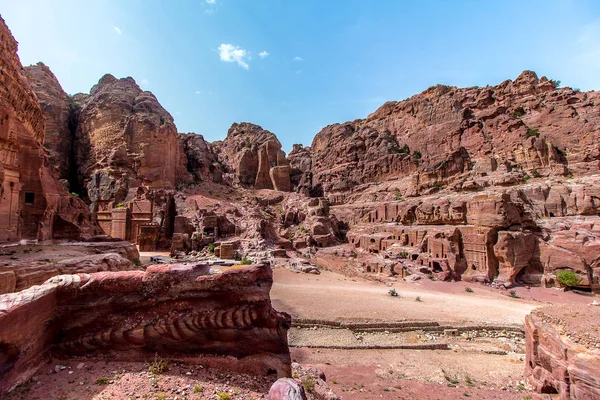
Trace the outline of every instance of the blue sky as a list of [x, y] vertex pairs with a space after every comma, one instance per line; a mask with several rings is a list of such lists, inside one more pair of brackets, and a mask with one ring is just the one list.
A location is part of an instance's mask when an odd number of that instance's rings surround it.
[[0, 0], [0, 12], [20, 44], [19, 55], [25, 66], [41, 60], [50, 66], [68, 93], [87, 92], [105, 72], [120, 77], [133, 76], [143, 89], [152, 91], [175, 119], [179, 131], [201, 133], [210, 141], [223, 139], [232, 122], [248, 121], [256, 123], [278, 135], [286, 151], [295, 143], [310, 144], [314, 135], [325, 125], [364, 117], [387, 100], [402, 100], [437, 83], [461, 86], [496, 84], [508, 78], [513, 79], [525, 68], [583, 90], [600, 89], [600, 0], [469, 1], [261, 0], [124, 0], [80, 1]]

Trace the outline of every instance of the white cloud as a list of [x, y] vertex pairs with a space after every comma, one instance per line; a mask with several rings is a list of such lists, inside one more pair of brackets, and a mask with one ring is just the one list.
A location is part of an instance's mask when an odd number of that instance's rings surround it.
[[296, 56], [295, 58], [294, 56], [294, 61], [304, 61], [304, 59], [298, 56]]
[[260, 58], [264, 59], [266, 57], [270, 55], [270, 53], [265, 50], [265, 51], [260, 52], [259, 54]]
[[196, 96], [197, 95], [201, 94], [201, 91], [195, 91]]
[[148, 83], [149, 83], [147, 79], [143, 78], [140, 82], [141, 85], [148, 85]]
[[119, 35], [122, 35], [122, 30], [117, 26], [113, 26], [113, 30]]
[[229, 44], [221, 44], [218, 49], [221, 61], [226, 62], [235, 62], [241, 67], [245, 69], [249, 68], [247, 61], [249, 57], [247, 50], [242, 49], [238, 46], [236, 46]]
[[206, 2], [207, 3], [212, 5], [216, 4], [216, 0], [205, 0]]

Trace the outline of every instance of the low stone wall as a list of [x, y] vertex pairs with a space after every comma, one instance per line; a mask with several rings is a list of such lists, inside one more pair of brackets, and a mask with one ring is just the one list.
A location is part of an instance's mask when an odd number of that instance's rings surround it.
[[62, 275], [51, 278], [42, 285], [19, 292], [0, 296], [0, 395], [27, 380], [52, 356], [60, 358], [69, 357], [129, 361], [153, 360], [155, 356], [186, 362], [199, 362], [206, 366], [247, 373], [290, 376], [291, 372], [287, 333], [291, 323], [290, 316], [272, 309], [269, 294], [272, 283], [272, 269], [267, 265], [229, 268], [220, 273], [211, 273], [208, 264], [197, 263], [188, 265], [178, 264], [151, 266], [145, 271], [102, 272], [91, 274]]
[[[596, 337], [597, 345], [584, 345], [582, 340], [577, 333], [577, 327], [572, 326], [575, 321], [570, 321], [565, 309], [565, 318], [560, 317], [561, 310], [556, 307], [552, 309], [536, 310], [526, 317], [525, 325], [526, 331], [526, 360], [525, 375], [538, 393], [559, 394], [561, 400], [600, 399], [600, 348], [595, 347], [600, 343], [600, 338], [596, 330], [600, 316], [600, 307], [589, 307], [580, 316], [591, 325], [579, 331]], [[569, 313], [570, 317], [578, 313]]]

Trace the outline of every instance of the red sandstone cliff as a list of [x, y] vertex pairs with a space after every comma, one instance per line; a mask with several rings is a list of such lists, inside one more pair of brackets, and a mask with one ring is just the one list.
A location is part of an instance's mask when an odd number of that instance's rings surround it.
[[17, 43], [2, 19], [0, 18], [0, 157], [3, 173], [2, 190], [3, 194], [0, 203], [0, 240], [68, 238], [78, 238], [83, 235], [91, 235], [97, 233], [97, 226], [92, 220], [92, 216], [87, 207], [81, 200], [68, 194], [52, 171], [42, 145], [44, 141], [45, 131], [45, 120], [37, 98], [30, 86], [17, 54]]
[[48, 151], [50, 164], [58, 169], [58, 176], [62, 179], [68, 179], [69, 175], [71, 154], [71, 146], [72, 142], [69, 127], [70, 104], [69, 97], [64, 91], [56, 77], [48, 67], [41, 62], [25, 68], [26, 75], [36, 95], [45, 118], [46, 127], [43, 145]]
[[249, 186], [258, 189], [273, 189], [283, 191], [291, 191], [289, 162], [281, 148], [281, 144], [274, 134], [254, 124], [244, 122], [242, 123], [234, 123], [230, 128], [225, 139], [221, 142], [215, 142], [214, 146], [218, 151], [222, 164], [226, 166], [228, 172], [235, 173], [234, 180], [245, 186]]
[[152, 93], [141, 90], [132, 78], [117, 79], [107, 73], [91, 90], [89, 96], [80, 96], [76, 104], [80, 109], [76, 111], [78, 116], [75, 145], [76, 160], [80, 182], [86, 190], [90, 201], [123, 201], [131, 188], [142, 187], [152, 189], [157, 188], [174, 189], [179, 183], [186, 182], [191, 179], [185, 167], [186, 163], [175, 125], [171, 116], [159, 103]]
[[600, 93], [592, 91], [586, 93], [567, 88], [556, 88], [555, 83], [543, 77], [539, 79], [534, 72], [525, 71], [514, 81], [508, 80], [496, 86], [481, 88], [460, 88], [438, 85], [403, 101], [386, 103], [365, 119], [328, 126], [316, 135], [312, 144], [312, 160], [313, 186], [321, 185], [326, 192], [345, 194], [363, 189], [362, 185], [389, 180], [402, 180], [412, 183], [411, 194], [422, 194], [433, 185], [438, 186], [455, 185], [458, 189], [465, 188], [475, 175], [489, 174], [503, 168], [508, 171], [523, 170], [531, 175], [556, 176], [597, 174], [599, 170], [600, 152]]

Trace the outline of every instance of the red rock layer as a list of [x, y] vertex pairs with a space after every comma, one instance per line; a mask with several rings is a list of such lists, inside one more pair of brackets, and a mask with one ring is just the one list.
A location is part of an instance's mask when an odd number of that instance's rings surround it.
[[172, 360], [193, 361], [227, 370], [258, 374], [292, 375], [287, 338], [287, 331], [291, 322], [289, 315], [276, 312], [271, 306], [269, 294], [272, 283], [272, 272], [269, 266], [263, 265], [228, 269], [220, 273], [211, 273], [207, 264], [150, 266], [146, 271], [105, 272], [90, 274], [63, 275], [21, 292], [0, 296], [0, 350], [0, 393], [5, 392], [30, 378], [51, 354], [63, 357], [90, 357], [114, 360], [152, 360], [156, 355]]
[[538, 310], [527, 316], [525, 322], [526, 334], [526, 362], [525, 375], [536, 390], [541, 393], [558, 394], [561, 400], [579, 400], [600, 398], [600, 350], [598, 346], [600, 342], [600, 338], [593, 328], [597, 326], [597, 322], [600, 318], [600, 307], [588, 306], [585, 314], [578, 314], [578, 310], [558, 308]]

